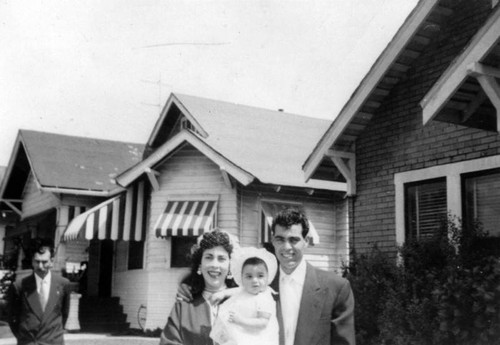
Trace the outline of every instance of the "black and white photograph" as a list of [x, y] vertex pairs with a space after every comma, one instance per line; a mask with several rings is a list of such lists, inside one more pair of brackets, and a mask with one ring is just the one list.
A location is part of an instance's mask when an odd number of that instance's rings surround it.
[[500, 0], [0, 0], [0, 245], [0, 345], [497, 345], [500, 339]]

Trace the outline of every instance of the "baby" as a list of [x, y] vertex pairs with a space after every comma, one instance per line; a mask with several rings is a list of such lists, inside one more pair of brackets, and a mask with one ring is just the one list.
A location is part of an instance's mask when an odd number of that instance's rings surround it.
[[211, 337], [219, 345], [244, 345], [248, 344], [271, 345], [279, 345], [279, 330], [276, 315], [276, 305], [271, 293], [272, 289], [268, 285], [272, 282], [277, 271], [277, 262], [275, 256], [266, 250], [249, 247], [240, 249], [239, 253], [232, 258], [231, 267], [236, 283], [242, 288], [220, 306], [218, 316], [212, 328]]

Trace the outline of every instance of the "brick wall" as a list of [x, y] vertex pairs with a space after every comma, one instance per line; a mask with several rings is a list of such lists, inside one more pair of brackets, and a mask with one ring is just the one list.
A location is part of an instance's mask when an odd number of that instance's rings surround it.
[[388, 96], [356, 143], [357, 171], [357, 195], [353, 203], [353, 211], [354, 215], [353, 228], [354, 247], [357, 252], [366, 252], [376, 244], [380, 248], [387, 251], [395, 251], [395, 212], [394, 173], [418, 169], [499, 154], [500, 144], [497, 133], [483, 131], [431, 120], [424, 128], [422, 120], [422, 112], [419, 102], [441, 74], [461, 51], [485, 19], [491, 9], [491, 1], [455, 1], [455, 11], [446, 25], [433, 34], [435, 40], [418, 59], [401, 82], [393, 88]]

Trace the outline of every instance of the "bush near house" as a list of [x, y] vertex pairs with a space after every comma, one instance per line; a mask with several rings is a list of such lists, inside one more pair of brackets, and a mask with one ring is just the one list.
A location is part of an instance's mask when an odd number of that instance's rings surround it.
[[7, 321], [7, 317], [5, 308], [6, 304], [6, 295], [11, 285], [15, 280], [16, 276], [15, 271], [15, 267], [11, 265], [12, 261], [10, 257], [6, 256], [0, 256], [0, 321]]
[[400, 258], [399, 263], [386, 253], [375, 247], [367, 255], [355, 255], [349, 267], [344, 268], [345, 276], [351, 281], [356, 301], [355, 317], [357, 345], [428, 345], [432, 344], [449, 345], [485, 345], [498, 344], [500, 337], [500, 277], [499, 240], [489, 237], [476, 225], [473, 230], [462, 229], [459, 221], [450, 216], [447, 226], [434, 237], [425, 241], [411, 241], [400, 248]]

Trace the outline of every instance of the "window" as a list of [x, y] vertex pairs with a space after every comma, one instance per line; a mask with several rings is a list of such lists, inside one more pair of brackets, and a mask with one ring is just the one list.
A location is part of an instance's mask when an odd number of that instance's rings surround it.
[[128, 268], [129, 270], [136, 269], [141, 269], [143, 268], [144, 246], [144, 241], [129, 241], [128, 258]]
[[500, 237], [500, 229], [498, 225], [500, 224], [500, 169], [496, 169], [474, 174], [463, 175], [464, 204], [464, 217], [465, 223], [470, 230], [475, 224], [479, 223], [483, 230], [488, 232], [490, 236]]
[[172, 239], [171, 262], [171, 267], [175, 267], [179, 268], [184, 267], [190, 267], [191, 264], [190, 259], [191, 247], [195, 244], [197, 240], [197, 236], [173, 236]]
[[194, 131], [195, 129], [191, 122], [186, 118], [182, 118], [180, 122], [181, 129], [185, 129]]
[[446, 182], [445, 178], [422, 181], [405, 185], [405, 218], [406, 240], [424, 240], [430, 238], [439, 233], [439, 230], [446, 224], [447, 216], [447, 205]]

